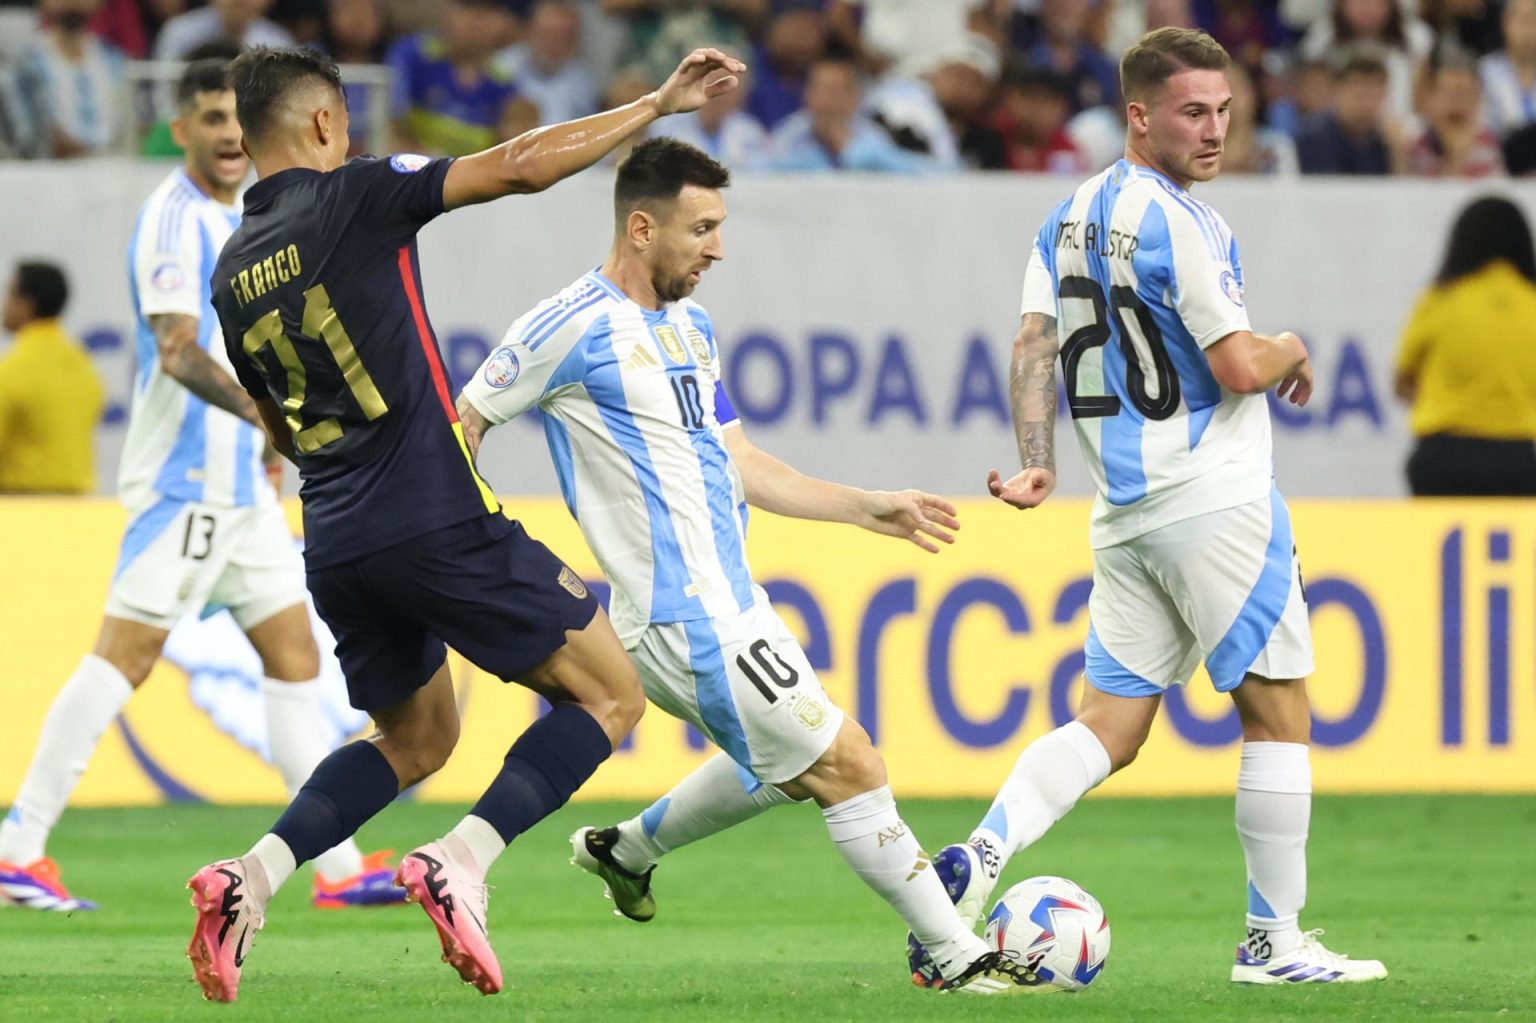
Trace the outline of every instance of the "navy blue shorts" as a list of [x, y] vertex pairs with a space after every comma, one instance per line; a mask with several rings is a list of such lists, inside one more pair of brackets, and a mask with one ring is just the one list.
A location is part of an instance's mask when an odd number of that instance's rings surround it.
[[320, 616], [332, 631], [352, 706], [365, 711], [383, 710], [408, 698], [442, 666], [449, 646], [486, 672], [504, 680], [516, 679], [565, 644], [567, 630], [583, 630], [593, 619], [599, 605], [575, 573], [541, 543], [529, 537], [521, 525], [498, 514], [489, 514], [430, 532], [348, 562], [308, 572], [308, 585]]

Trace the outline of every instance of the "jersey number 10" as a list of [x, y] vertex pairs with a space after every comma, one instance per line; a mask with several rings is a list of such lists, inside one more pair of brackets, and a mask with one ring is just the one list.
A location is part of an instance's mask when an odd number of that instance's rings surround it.
[[[270, 348], [287, 376], [287, 392], [281, 404], [299, 453], [310, 454], [341, 438], [344, 431], [336, 417], [325, 418], [305, 427], [303, 406], [309, 391], [308, 371], [293, 341], [284, 332], [280, 311], [275, 309], [260, 318], [243, 336], [242, 349], [254, 360], [264, 348]], [[325, 286], [319, 283], [304, 292], [305, 303], [301, 326], [304, 337], [324, 340], [332, 363], [367, 419], [372, 421], [385, 414], [388, 408], [363, 364], [333, 307]]]
[[[1131, 286], [1117, 285], [1110, 287], [1108, 303], [1101, 285], [1093, 277], [1067, 276], [1059, 281], [1058, 298], [1062, 306], [1069, 299], [1087, 300], [1092, 306], [1092, 321], [1072, 331], [1060, 349], [1069, 405], [1073, 418], [1082, 419], [1116, 416], [1121, 410], [1121, 399], [1112, 394], [1082, 395], [1078, 378], [1082, 357], [1090, 350], [1103, 347], [1111, 340], [1111, 317], [1120, 342], [1119, 347], [1125, 363], [1126, 391], [1133, 406], [1148, 420], [1161, 421], [1173, 416], [1181, 401], [1179, 379], [1166, 348], [1162, 334], [1150, 311]], [[1148, 393], [1148, 366], [1156, 383], [1156, 394]], [[1122, 313], [1127, 310], [1134, 314], [1134, 332]]]

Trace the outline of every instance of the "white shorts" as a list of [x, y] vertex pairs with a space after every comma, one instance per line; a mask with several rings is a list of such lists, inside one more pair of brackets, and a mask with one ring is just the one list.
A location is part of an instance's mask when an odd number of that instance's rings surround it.
[[822, 757], [838, 733], [845, 713], [830, 701], [800, 645], [770, 605], [765, 591], [754, 586], [755, 607], [733, 617], [650, 625], [630, 652], [650, 701], [673, 716], [692, 723], [741, 766], [765, 783], [776, 784], [796, 779]]
[[1176, 522], [1117, 545], [1096, 550], [1085, 673], [1088, 682], [1103, 692], [1124, 696], [1154, 696], [1174, 684], [1186, 684], [1203, 658], [1216, 691], [1235, 689], [1249, 673], [1272, 680], [1304, 678], [1313, 672], [1313, 651], [1304, 588], [1295, 551], [1288, 509], [1277, 490], [1269, 498]]
[[278, 612], [306, 601], [304, 566], [280, 505], [275, 503], [235, 508], [161, 498], [157, 503], [133, 513], [122, 543], [117, 569], [107, 598], [106, 614], [167, 630], [185, 615], [226, 607], [244, 631]]

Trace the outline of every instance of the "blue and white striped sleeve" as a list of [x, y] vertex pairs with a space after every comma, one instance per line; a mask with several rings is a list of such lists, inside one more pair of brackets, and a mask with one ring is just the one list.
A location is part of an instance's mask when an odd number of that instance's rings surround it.
[[144, 211], [133, 245], [132, 262], [132, 284], [139, 310], [145, 317], [164, 314], [179, 314], [200, 318], [205, 315], [203, 270], [205, 239], [201, 228], [196, 199], [183, 189], [177, 189]]
[[1205, 206], [1187, 202], [1163, 202], [1172, 262], [1171, 273], [1175, 310], [1199, 348], [1206, 348], [1232, 333], [1252, 330], [1244, 303], [1240, 267], [1235, 258], [1236, 246], [1225, 223]]
[[547, 317], [551, 304], [545, 303], [516, 321], [463, 389], [463, 397], [493, 424], [504, 423], [537, 405], [552, 393], [580, 379], [584, 371], [586, 344], [595, 329], [606, 322], [606, 316], [569, 316], [552, 324]]

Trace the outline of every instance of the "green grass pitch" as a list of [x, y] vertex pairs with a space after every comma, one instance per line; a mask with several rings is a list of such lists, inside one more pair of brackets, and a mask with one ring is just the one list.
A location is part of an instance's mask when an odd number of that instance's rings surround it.
[[[0, 910], [0, 1019], [9, 1021], [318, 1020], [606, 1020], [610, 1021], [1059, 1019], [1068, 1020], [1361, 1020], [1536, 1019], [1536, 800], [1528, 797], [1321, 797], [1313, 810], [1309, 926], [1326, 926], [1331, 947], [1386, 961], [1393, 975], [1383, 983], [1348, 987], [1236, 988], [1226, 975], [1242, 927], [1243, 873], [1228, 800], [1089, 800], [1009, 869], [1004, 882], [1043, 872], [1077, 879], [1104, 903], [1113, 927], [1113, 953], [1101, 978], [1086, 993], [983, 1000], [916, 990], [906, 980], [901, 922], [844, 868], [813, 809], [788, 807], [673, 855], [657, 872], [658, 917], [644, 926], [614, 917], [597, 881], [567, 864], [566, 835], [581, 823], [609, 823], [636, 810], [634, 805], [582, 804], [568, 807], [510, 849], [492, 872], [491, 931], [510, 985], [500, 996], [482, 998], [439, 961], [435, 934], [419, 908], [319, 912], [308, 907], [306, 872], [277, 897], [246, 964], [239, 1001], [231, 1007], [202, 1003], [183, 953], [192, 920], [183, 881], [203, 862], [240, 851], [272, 820], [272, 809], [203, 807], [69, 811], [50, 845], [74, 891], [102, 903], [100, 912], [65, 915]], [[461, 807], [404, 804], [393, 807], [363, 830], [362, 845], [404, 850], [451, 827]], [[930, 850], [965, 833], [984, 807], [978, 802], [913, 802], [903, 812]]]

